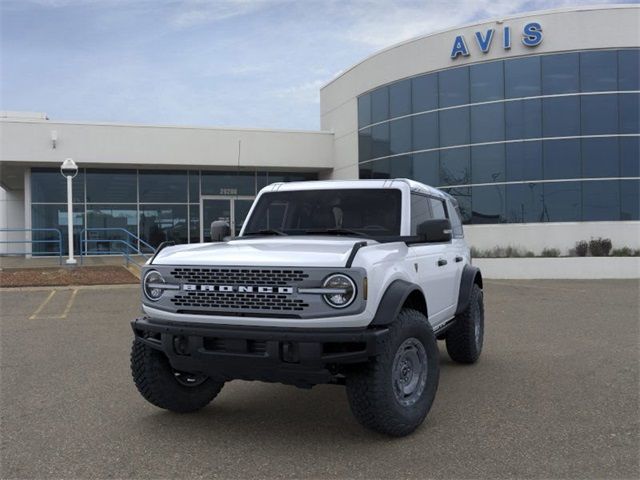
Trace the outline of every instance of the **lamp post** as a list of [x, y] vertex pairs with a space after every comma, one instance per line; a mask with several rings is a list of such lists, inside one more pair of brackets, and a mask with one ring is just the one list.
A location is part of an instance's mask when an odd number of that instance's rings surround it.
[[72, 158], [66, 158], [61, 166], [61, 173], [66, 178], [67, 184], [67, 212], [68, 234], [68, 239], [69, 257], [66, 261], [66, 265], [74, 265], [78, 263], [74, 257], [73, 228], [73, 208], [72, 185], [72, 179], [78, 174], [78, 168]]

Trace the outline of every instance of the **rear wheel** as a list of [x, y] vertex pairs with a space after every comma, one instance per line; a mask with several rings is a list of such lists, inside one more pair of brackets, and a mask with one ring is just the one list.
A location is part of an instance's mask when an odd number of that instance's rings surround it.
[[202, 374], [196, 373], [181, 372], [172, 368], [166, 355], [137, 340], [134, 340], [131, 355], [131, 368], [134, 382], [138, 390], [144, 398], [155, 406], [175, 412], [184, 413], [197, 411], [209, 404], [218, 395], [225, 382], [216, 382]]
[[474, 284], [471, 291], [469, 303], [466, 309], [461, 314], [457, 315], [453, 325], [446, 333], [446, 345], [447, 351], [452, 360], [461, 363], [475, 363], [478, 359], [482, 351], [484, 335], [484, 316], [483, 293], [481, 288], [476, 284]]
[[425, 316], [414, 309], [403, 309], [391, 325], [389, 334], [385, 341], [380, 354], [368, 364], [349, 374], [346, 379], [347, 394], [352, 412], [361, 424], [370, 429], [392, 436], [405, 436], [414, 431], [424, 420], [432, 405], [438, 385], [439, 377], [438, 351], [434, 334]]

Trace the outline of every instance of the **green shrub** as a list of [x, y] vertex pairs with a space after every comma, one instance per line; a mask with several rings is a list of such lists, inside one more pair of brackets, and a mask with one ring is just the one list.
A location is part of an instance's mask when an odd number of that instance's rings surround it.
[[588, 242], [584, 241], [577, 241], [575, 245], [575, 253], [577, 256], [584, 257], [586, 256], [589, 250], [589, 246]]
[[612, 243], [610, 239], [606, 238], [599, 238], [595, 239], [591, 239], [589, 243], [589, 250], [592, 256], [600, 257], [604, 256], [608, 256], [612, 248]]
[[616, 249], [612, 249], [611, 254], [611, 256], [624, 257], [628, 256], [632, 256], [633, 252], [630, 247], [623, 247]]
[[559, 249], [553, 248], [544, 248], [541, 253], [542, 258], [543, 257], [559, 257], [561, 253]]

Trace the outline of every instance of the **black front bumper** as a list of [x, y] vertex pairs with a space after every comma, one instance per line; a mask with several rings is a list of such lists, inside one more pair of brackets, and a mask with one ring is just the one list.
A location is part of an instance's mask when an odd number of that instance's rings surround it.
[[195, 373], [200, 372], [213, 378], [227, 381], [233, 379], [256, 380], [285, 383], [304, 387], [316, 384], [339, 382], [346, 365], [366, 362], [379, 353], [381, 343], [388, 332], [388, 328], [340, 329], [323, 329], [239, 327], [169, 323], [143, 317], [133, 321], [132, 326], [136, 339], [166, 354], [171, 364], [176, 370]]

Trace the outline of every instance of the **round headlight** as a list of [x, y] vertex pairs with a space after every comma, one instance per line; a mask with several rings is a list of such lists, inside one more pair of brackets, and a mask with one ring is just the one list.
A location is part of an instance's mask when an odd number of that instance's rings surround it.
[[159, 272], [155, 270], [151, 270], [145, 274], [143, 281], [143, 290], [145, 295], [149, 300], [153, 301], [157, 301], [162, 295], [165, 289], [158, 286], [165, 283], [165, 282], [162, 276]]
[[324, 288], [334, 290], [331, 292], [323, 295], [324, 300], [331, 306], [335, 308], [344, 308], [351, 304], [355, 298], [356, 294], [356, 287], [353, 281], [348, 276], [341, 274], [333, 274], [325, 279], [323, 286]]

